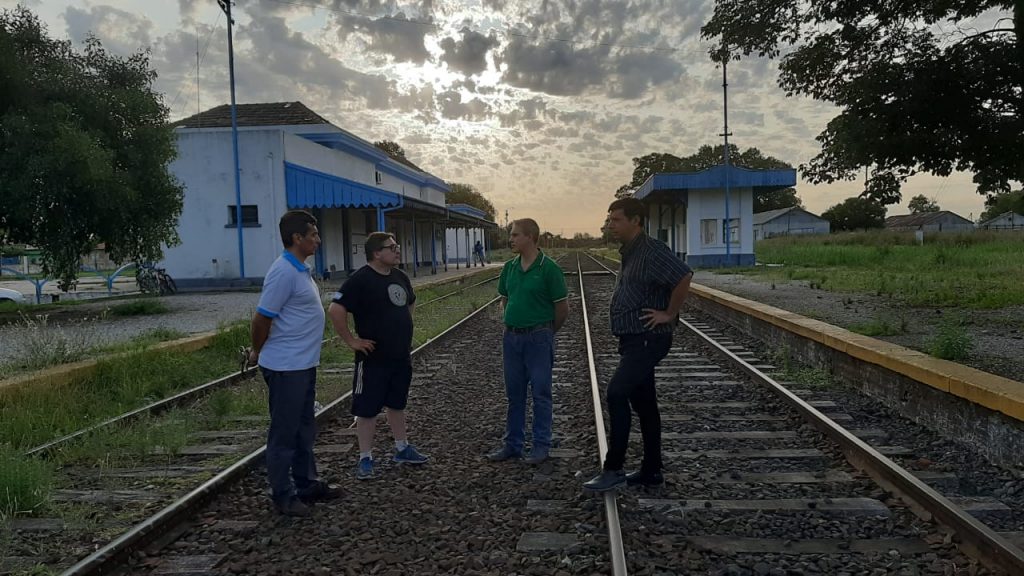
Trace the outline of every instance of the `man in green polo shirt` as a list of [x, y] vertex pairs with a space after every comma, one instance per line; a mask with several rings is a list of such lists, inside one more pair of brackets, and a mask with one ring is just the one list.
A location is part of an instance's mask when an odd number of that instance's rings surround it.
[[533, 409], [532, 446], [526, 463], [539, 464], [548, 458], [552, 431], [552, 370], [554, 359], [554, 334], [564, 323], [568, 315], [567, 289], [562, 269], [538, 248], [539, 226], [533, 219], [514, 220], [510, 233], [510, 245], [516, 257], [505, 264], [499, 279], [498, 292], [504, 299], [504, 314], [503, 365], [508, 405], [504, 446], [487, 457], [494, 462], [523, 458], [527, 386], [532, 390]]

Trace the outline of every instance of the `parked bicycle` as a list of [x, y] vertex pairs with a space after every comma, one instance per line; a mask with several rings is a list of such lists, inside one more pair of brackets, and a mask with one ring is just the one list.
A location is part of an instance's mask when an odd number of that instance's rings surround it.
[[136, 280], [140, 291], [146, 294], [154, 294], [161, 295], [174, 294], [177, 290], [176, 285], [172, 277], [167, 273], [165, 269], [149, 265], [143, 265], [136, 268]]

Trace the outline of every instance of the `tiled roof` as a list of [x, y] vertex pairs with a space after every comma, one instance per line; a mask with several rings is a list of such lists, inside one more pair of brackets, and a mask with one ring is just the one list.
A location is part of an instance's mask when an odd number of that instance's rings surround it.
[[[236, 105], [238, 126], [316, 125], [323, 124], [330, 125], [331, 123], [298, 101], [292, 102], [241, 104]], [[173, 122], [172, 127], [194, 128], [201, 127], [231, 127], [231, 112], [230, 105], [225, 104], [207, 110], [198, 114]]]
[[798, 207], [794, 206], [790, 207], [762, 212], [753, 214], [753, 224], [758, 225], [763, 224], [776, 218]]
[[973, 224], [968, 220], [950, 211], [938, 211], [934, 212], [890, 216], [885, 219], [885, 228], [892, 228], [918, 227], [932, 224], [949, 216], [962, 221], [967, 224]]

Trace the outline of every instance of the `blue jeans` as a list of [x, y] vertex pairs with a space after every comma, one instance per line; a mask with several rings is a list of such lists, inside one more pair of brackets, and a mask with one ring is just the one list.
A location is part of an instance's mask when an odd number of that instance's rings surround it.
[[267, 440], [266, 465], [273, 501], [280, 503], [312, 487], [318, 480], [313, 451], [317, 430], [314, 415], [316, 367], [305, 370], [287, 371], [261, 370], [269, 392], [269, 408], [271, 419]]
[[527, 386], [531, 387], [533, 407], [532, 450], [539, 453], [549, 450], [551, 444], [552, 424], [552, 370], [554, 358], [554, 332], [548, 328], [526, 333], [505, 332], [503, 342], [503, 356], [504, 376], [508, 403], [505, 445], [515, 452], [522, 452], [525, 439], [526, 401]]

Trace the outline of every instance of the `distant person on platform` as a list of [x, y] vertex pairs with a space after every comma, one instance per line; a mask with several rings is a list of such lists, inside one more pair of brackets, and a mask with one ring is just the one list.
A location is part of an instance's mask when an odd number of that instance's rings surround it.
[[[397, 268], [401, 261], [400, 247], [391, 233], [373, 232], [365, 239], [365, 252], [368, 263], [350, 276], [334, 296], [328, 312], [336, 332], [355, 353], [355, 367], [353, 379], [352, 412], [356, 419], [359, 454], [355, 475], [358, 480], [369, 480], [376, 476], [372, 451], [377, 417], [385, 408], [395, 443], [394, 463], [425, 464], [429, 459], [408, 442], [405, 411], [412, 377], [411, 352], [415, 295], [407, 274]], [[348, 326], [348, 313], [353, 314], [357, 336], [352, 334]]]
[[496, 462], [522, 458], [525, 439], [526, 401], [527, 386], [531, 389], [533, 404], [532, 446], [526, 463], [539, 464], [549, 457], [552, 432], [552, 373], [555, 351], [554, 334], [562, 327], [568, 316], [567, 288], [561, 268], [538, 248], [539, 226], [533, 219], [514, 220], [510, 233], [510, 245], [516, 257], [505, 264], [499, 278], [498, 291], [504, 301], [503, 367], [507, 398], [506, 432], [502, 448], [488, 455], [488, 459]]
[[[611, 331], [619, 340], [619, 363], [606, 391], [610, 425], [610, 439], [602, 473], [585, 483], [585, 489], [601, 492], [613, 489], [623, 484], [649, 486], [662, 485], [661, 424], [655, 385], [655, 367], [668, 353], [681, 307], [689, 291], [693, 271], [663, 243], [643, 233], [647, 207], [636, 198], [615, 200], [608, 208], [608, 228], [613, 238], [621, 242], [621, 268], [612, 298], [610, 310]], [[627, 475], [623, 469], [631, 426], [631, 407], [638, 415], [643, 443], [643, 458], [639, 469]]]
[[266, 274], [258, 306], [251, 323], [251, 347], [247, 360], [250, 365], [259, 365], [269, 393], [270, 424], [267, 441], [266, 465], [274, 506], [280, 513], [290, 516], [309, 516], [309, 505], [313, 501], [334, 499], [341, 495], [341, 490], [318, 479], [313, 450], [316, 433], [314, 414], [316, 374], [320, 359], [321, 342], [324, 328], [324, 312], [319, 290], [304, 261], [316, 252], [321, 242], [316, 220], [309, 212], [294, 210], [284, 214], [278, 224], [284, 247], [282, 255], [275, 260]]
[[476, 260], [478, 260], [481, 266], [486, 264], [484, 248], [481, 241], [477, 240], [474, 246], [474, 253]]

